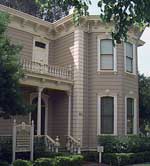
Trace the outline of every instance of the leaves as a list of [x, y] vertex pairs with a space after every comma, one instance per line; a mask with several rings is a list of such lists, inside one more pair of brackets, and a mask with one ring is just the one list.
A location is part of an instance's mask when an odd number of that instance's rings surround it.
[[4, 118], [10, 118], [10, 116], [18, 114], [22, 114], [26, 113], [28, 108], [24, 103], [23, 98], [21, 94], [19, 81], [22, 76], [23, 76], [23, 71], [22, 73], [21, 67], [19, 63], [19, 55], [21, 48], [20, 46], [17, 46], [11, 43], [5, 34], [5, 31], [7, 27], [9, 19], [9, 16], [6, 14], [2, 12], [0, 12], [0, 116]]
[[139, 93], [140, 109], [140, 122], [142, 127], [148, 124], [149, 126], [150, 124], [150, 101], [149, 103], [150, 99], [150, 77], [146, 77], [143, 75], [139, 75]]

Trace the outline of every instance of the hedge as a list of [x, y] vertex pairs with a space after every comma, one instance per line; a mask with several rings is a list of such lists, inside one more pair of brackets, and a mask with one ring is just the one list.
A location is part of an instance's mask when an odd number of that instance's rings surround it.
[[136, 153], [141, 152], [150, 151], [150, 138], [145, 136], [138, 136], [132, 135], [134, 136], [99, 136], [98, 139], [98, 144], [102, 146], [104, 146], [104, 152], [107, 153]]
[[9, 166], [8, 162], [2, 161], [0, 161], [0, 166]]
[[140, 152], [138, 153], [105, 153], [102, 155], [102, 159], [105, 164], [108, 164], [114, 166], [122, 166], [131, 164], [135, 164], [147, 162], [150, 162], [150, 152]]
[[83, 157], [84, 156], [78, 155], [72, 155], [68, 156], [57, 156], [53, 158], [40, 158], [36, 160], [32, 163], [30, 161], [22, 160], [18, 160], [14, 161], [13, 166], [80, 166], [82, 165]]
[[30, 161], [18, 159], [19, 160], [15, 160], [13, 163], [13, 166], [32, 166], [32, 163]]

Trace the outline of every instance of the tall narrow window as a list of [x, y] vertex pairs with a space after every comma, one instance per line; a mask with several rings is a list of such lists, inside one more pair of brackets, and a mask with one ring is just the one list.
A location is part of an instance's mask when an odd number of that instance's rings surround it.
[[108, 39], [104, 39], [100, 41], [100, 69], [103, 70], [113, 70], [114, 68], [114, 60], [113, 49], [113, 45], [112, 40]]
[[113, 134], [114, 132], [114, 97], [110, 97], [106, 96], [108, 97], [102, 97], [101, 100], [101, 134]]
[[129, 43], [126, 43], [126, 72], [133, 73], [133, 63], [134, 59], [133, 54], [133, 44]]
[[127, 134], [133, 134], [134, 122], [134, 99], [132, 98], [127, 98]]

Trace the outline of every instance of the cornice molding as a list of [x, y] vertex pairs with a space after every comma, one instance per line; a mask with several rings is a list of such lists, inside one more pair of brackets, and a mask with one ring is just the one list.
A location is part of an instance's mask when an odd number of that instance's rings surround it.
[[[25, 31], [37, 36], [41, 36], [51, 40], [54, 40], [73, 32], [75, 29], [76, 28], [72, 20], [72, 16], [74, 15], [69, 15], [53, 23], [48, 22], [41, 19], [33, 16], [14, 9], [9, 7], [3, 6], [5, 5], [0, 5], [0, 11], [7, 12], [9, 15], [10, 13], [10, 22], [9, 27], [15, 28], [20, 30]], [[98, 15], [91, 15], [89, 16], [81, 17], [80, 22], [80, 26], [77, 28], [81, 28], [84, 32], [91, 33], [91, 32], [100, 33], [102, 32], [107, 33], [111, 32], [113, 27], [113, 22], [109, 23], [111, 24], [106, 24], [100, 21], [100, 19]], [[134, 40], [135, 38], [138, 40], [142, 33], [135, 27], [134, 28], [132, 27], [129, 33], [129, 37], [131, 33], [132, 35], [130, 36], [134, 36]], [[139, 45], [140, 45], [144, 44], [141, 40]]]

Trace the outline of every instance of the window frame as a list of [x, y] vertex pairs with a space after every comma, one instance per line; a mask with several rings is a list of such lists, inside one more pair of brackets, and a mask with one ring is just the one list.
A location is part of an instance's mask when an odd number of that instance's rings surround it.
[[[111, 69], [101, 69], [101, 54], [102, 56], [101, 51], [101, 41], [104, 40], [113, 40], [110, 38], [102, 38], [98, 37], [97, 40], [97, 49], [98, 55], [97, 53], [98, 57], [98, 61], [96, 62], [98, 62], [97, 67], [97, 71], [106, 72], [117, 72], [117, 59], [116, 55], [117, 57], [116, 52], [116, 46], [114, 47], [113, 45], [113, 52], [112, 50], [113, 55], [112, 53], [113, 59], [113, 68]], [[103, 55], [105, 55], [104, 53]], [[109, 55], [108, 53], [107, 55]]]
[[[136, 97], [132, 96], [128, 95], [130, 96], [125, 96], [125, 135], [132, 135], [137, 134], [137, 101]], [[133, 117], [133, 133], [132, 134], [128, 134], [127, 131], [128, 126], [127, 125], [127, 121], [128, 117], [126, 116], [128, 116], [127, 111], [127, 99], [129, 98], [133, 99], [134, 104]]]
[[[109, 95], [105, 94], [107, 95], [99, 95], [98, 93], [97, 100], [97, 115], [98, 113], [97, 118], [97, 135], [117, 135], [117, 95], [115, 94]], [[113, 102], [114, 108], [114, 126], [113, 133], [111, 134], [105, 134], [101, 133], [101, 98], [103, 98], [104, 97], [112, 97], [114, 100], [114, 104]]]
[[[124, 45], [124, 67], [125, 73], [131, 74], [132, 75], [136, 75], [137, 71], [136, 66], [137, 66], [136, 57], [136, 45], [129, 41], [130, 42], [125, 42]], [[132, 58], [127, 55], [127, 50], [126, 52], [127, 48], [127, 43], [132, 45], [133, 55], [133, 57]], [[132, 72], [128, 71], [127, 68], [127, 58], [131, 60], [132, 64]]]

